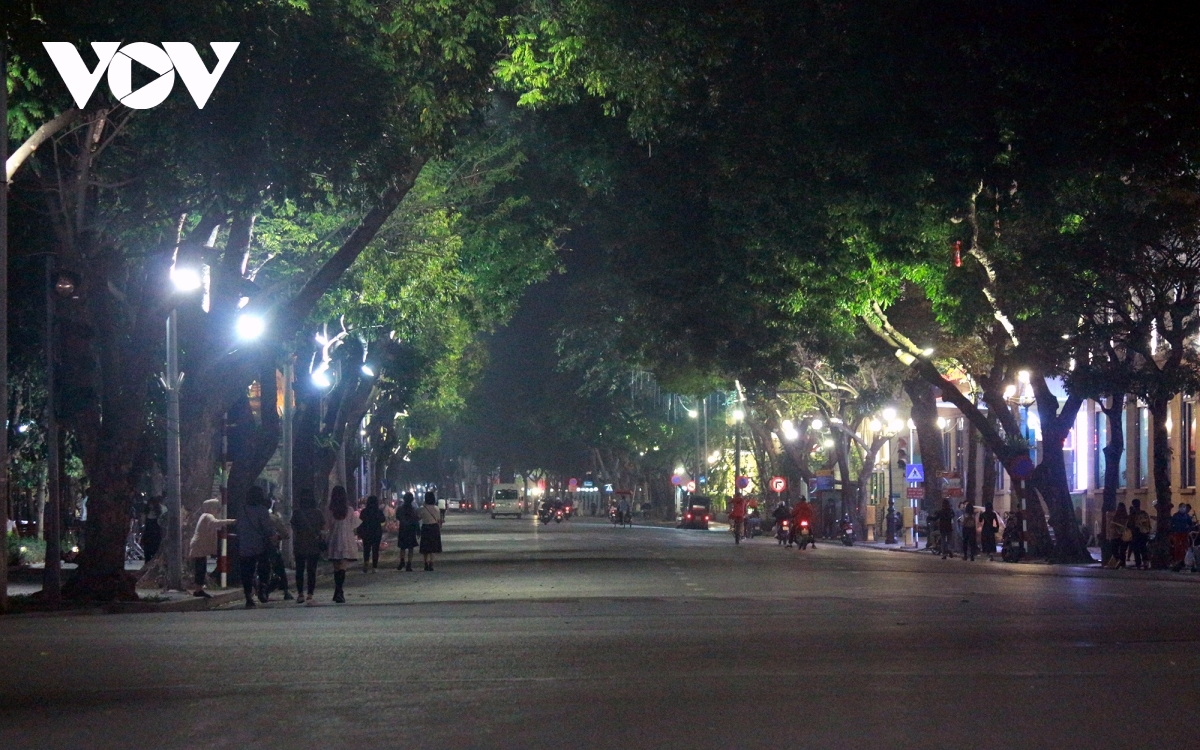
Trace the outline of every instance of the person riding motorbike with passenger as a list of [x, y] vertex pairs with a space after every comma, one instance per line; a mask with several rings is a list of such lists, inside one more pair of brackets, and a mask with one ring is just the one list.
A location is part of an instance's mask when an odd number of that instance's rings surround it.
[[[773, 511], [772, 515], [776, 537], [780, 539], [780, 534], [784, 533], [784, 520], [790, 522], [792, 511], [786, 499], [780, 501]], [[786, 540], [789, 545], [790, 547], [790, 540]]]
[[744, 521], [746, 514], [746, 500], [738, 493], [733, 498], [728, 515], [730, 525], [735, 537], [735, 544], [740, 544], [740, 539], [744, 534]]

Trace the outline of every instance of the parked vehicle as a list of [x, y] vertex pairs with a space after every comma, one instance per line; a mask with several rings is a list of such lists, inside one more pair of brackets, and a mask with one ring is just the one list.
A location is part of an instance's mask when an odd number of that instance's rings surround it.
[[711, 519], [710, 502], [708, 498], [703, 496], [693, 496], [680, 525], [681, 528], [708, 530]]
[[844, 546], [853, 546], [855, 540], [854, 533], [854, 527], [853, 522], [846, 518], [841, 521], [841, 541]]

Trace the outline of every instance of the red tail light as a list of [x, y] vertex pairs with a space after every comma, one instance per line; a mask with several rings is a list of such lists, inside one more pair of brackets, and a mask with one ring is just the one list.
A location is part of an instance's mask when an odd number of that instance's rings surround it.
[[706, 515], [704, 520], [707, 521], [711, 520], [711, 517]]
[[689, 513], [685, 515], [685, 520], [690, 520], [692, 519], [692, 515]]
[[806, 527], [809, 525], [807, 521], [802, 521], [801, 524], [802, 526]]

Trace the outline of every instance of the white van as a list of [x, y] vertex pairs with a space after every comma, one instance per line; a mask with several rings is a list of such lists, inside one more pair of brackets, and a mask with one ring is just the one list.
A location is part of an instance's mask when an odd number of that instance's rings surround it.
[[514, 515], [520, 519], [524, 511], [524, 486], [519, 484], [495, 484], [492, 488], [492, 500], [491, 515], [493, 519], [501, 515]]

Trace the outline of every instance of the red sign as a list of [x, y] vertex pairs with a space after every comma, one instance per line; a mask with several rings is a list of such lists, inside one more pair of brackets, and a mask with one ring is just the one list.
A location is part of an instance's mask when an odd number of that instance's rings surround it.
[[696, 481], [689, 481], [686, 486], [687, 492], [692, 493], [696, 492]]
[[779, 476], [773, 476], [770, 481], [770, 488], [777, 493], [781, 493], [786, 490], [787, 486], [786, 478]]
[[907, 497], [910, 499], [924, 499], [924, 487], [907, 487]]

